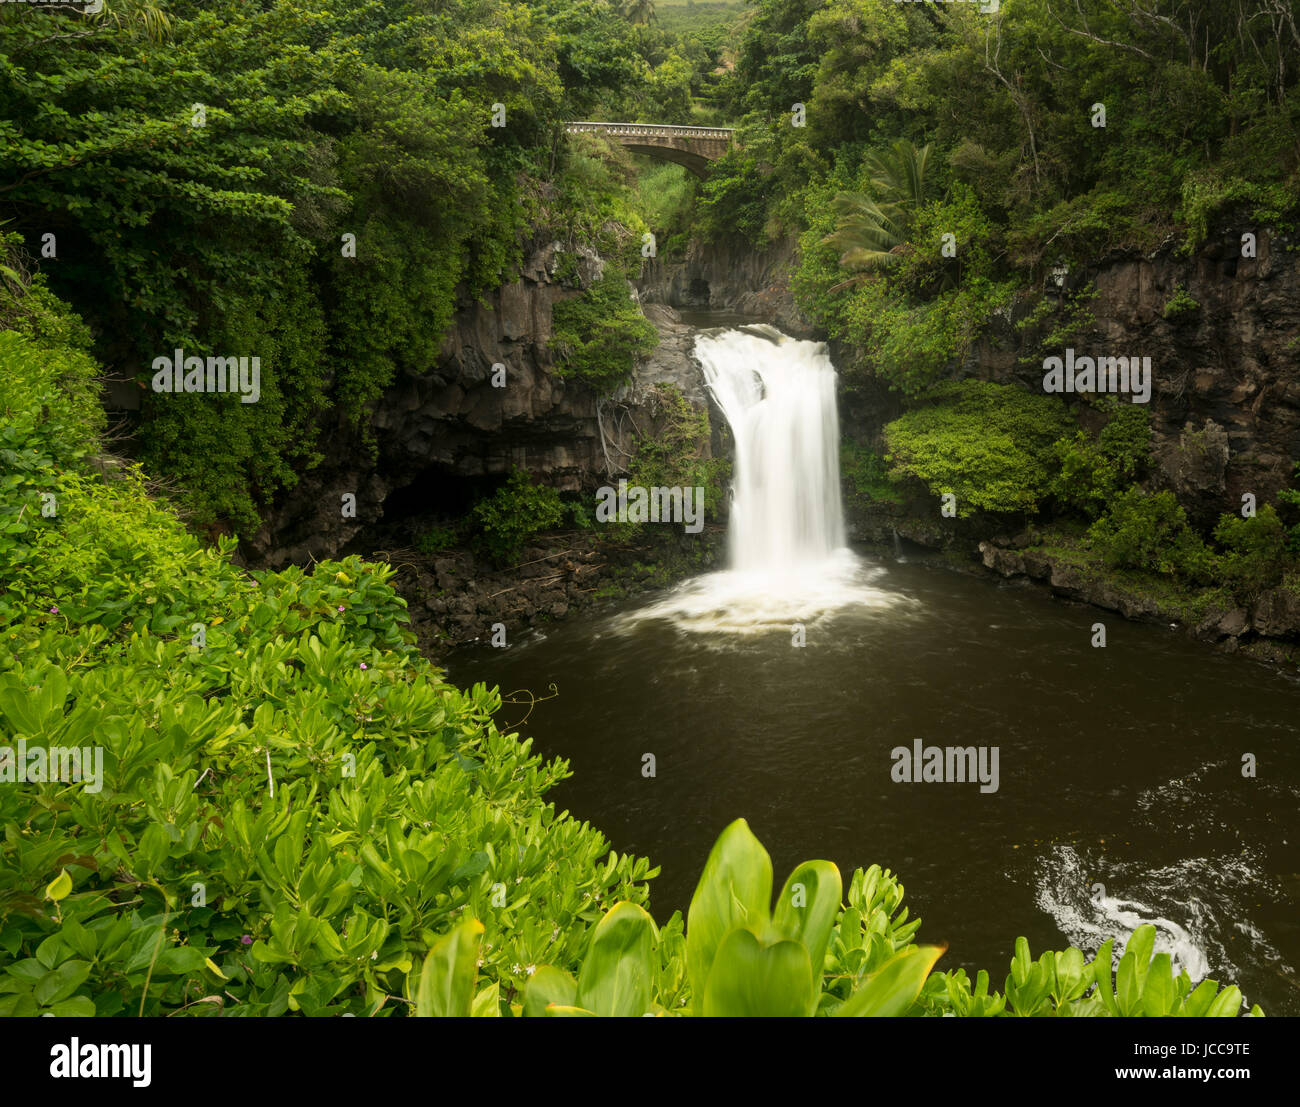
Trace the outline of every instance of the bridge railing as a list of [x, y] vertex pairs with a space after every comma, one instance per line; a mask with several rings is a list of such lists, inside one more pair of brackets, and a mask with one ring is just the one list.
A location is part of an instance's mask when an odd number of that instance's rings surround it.
[[567, 133], [590, 132], [629, 137], [660, 137], [693, 139], [708, 138], [732, 140], [734, 129], [682, 125], [619, 123], [587, 121], [575, 121], [564, 125]]

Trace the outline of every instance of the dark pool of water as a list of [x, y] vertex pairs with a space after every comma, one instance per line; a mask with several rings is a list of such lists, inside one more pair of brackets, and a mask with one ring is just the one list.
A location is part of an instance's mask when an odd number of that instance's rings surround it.
[[[682, 631], [665, 621], [618, 631], [617, 616], [645, 599], [566, 622], [506, 649], [466, 651], [450, 660], [450, 679], [559, 695], [536, 705], [522, 728], [542, 754], [571, 759], [574, 776], [553, 792], [555, 803], [604, 830], [618, 850], [647, 854], [664, 869], [650, 890], [656, 916], [686, 908], [708, 850], [726, 823], [743, 815], [773, 856], [777, 884], [803, 858], [829, 858], [846, 874], [876, 862], [899, 873], [923, 940], [950, 944], [940, 967], [987, 968], [1000, 988], [1017, 934], [1027, 936], [1035, 953], [1072, 942], [1089, 951], [1141, 921], [1160, 921], [1161, 941], [1191, 972], [1237, 983], [1270, 1014], [1300, 1014], [1300, 928], [1295, 907], [1300, 896], [1300, 684], [1261, 665], [1218, 653], [1168, 629], [1134, 624], [1088, 607], [1063, 604], [1034, 589], [1001, 585], [931, 563], [867, 558], [880, 566], [876, 587], [908, 598], [905, 606], [850, 608], [809, 627], [806, 648], [793, 648], [788, 629], [752, 636]], [[917, 739], [928, 745], [999, 747], [999, 789], [984, 795], [977, 784], [893, 782], [891, 750]], [[1106, 623], [1107, 647], [1091, 646], [1093, 623]], [[507, 704], [501, 724], [514, 724], [526, 709]], [[641, 775], [645, 752], [656, 757], [656, 777]], [[1246, 753], [1258, 761], [1254, 780], [1241, 775]]]

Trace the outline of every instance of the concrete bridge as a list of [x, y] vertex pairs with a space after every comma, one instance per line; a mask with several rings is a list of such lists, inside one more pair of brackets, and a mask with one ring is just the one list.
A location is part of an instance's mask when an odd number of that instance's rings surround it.
[[606, 122], [572, 122], [565, 125], [567, 133], [595, 133], [605, 135], [634, 152], [680, 164], [699, 177], [707, 176], [711, 162], [723, 156], [732, 147], [733, 129], [662, 124], [616, 123]]

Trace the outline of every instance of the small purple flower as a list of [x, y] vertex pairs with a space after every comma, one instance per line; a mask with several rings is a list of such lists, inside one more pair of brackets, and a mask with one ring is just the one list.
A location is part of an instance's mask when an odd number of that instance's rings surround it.
[[339, 605], [337, 609], [338, 613], [342, 613], [346, 610], [345, 609], [344, 605]]
[[56, 605], [49, 608], [49, 613], [55, 615], [59, 614], [59, 609]]
[[361, 662], [360, 665], [360, 669], [363, 670], [367, 670], [368, 667], [365, 662]]
[[247, 934], [242, 935], [240, 940], [242, 945], [246, 946], [250, 946], [254, 940], [252, 936]]

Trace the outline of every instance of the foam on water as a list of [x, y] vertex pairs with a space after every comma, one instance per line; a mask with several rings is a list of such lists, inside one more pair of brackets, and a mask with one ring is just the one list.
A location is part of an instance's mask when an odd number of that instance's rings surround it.
[[[1071, 944], [1092, 956], [1107, 939], [1114, 939], [1113, 956], [1116, 967], [1128, 936], [1144, 922], [1156, 927], [1155, 951], [1170, 953], [1175, 973], [1184, 969], [1194, 984], [1210, 976], [1222, 981], [1241, 977], [1241, 963], [1274, 963], [1283, 968], [1278, 952], [1256, 926], [1230, 922], [1242, 918], [1257, 896], [1269, 893], [1269, 883], [1246, 856], [1188, 857], [1160, 868], [1144, 868], [1108, 854], [1090, 861], [1079, 847], [1057, 844], [1039, 861], [1035, 875], [1036, 904], [1052, 918]], [[1105, 893], [1094, 897], [1091, 889], [1096, 882], [1104, 885]]]

